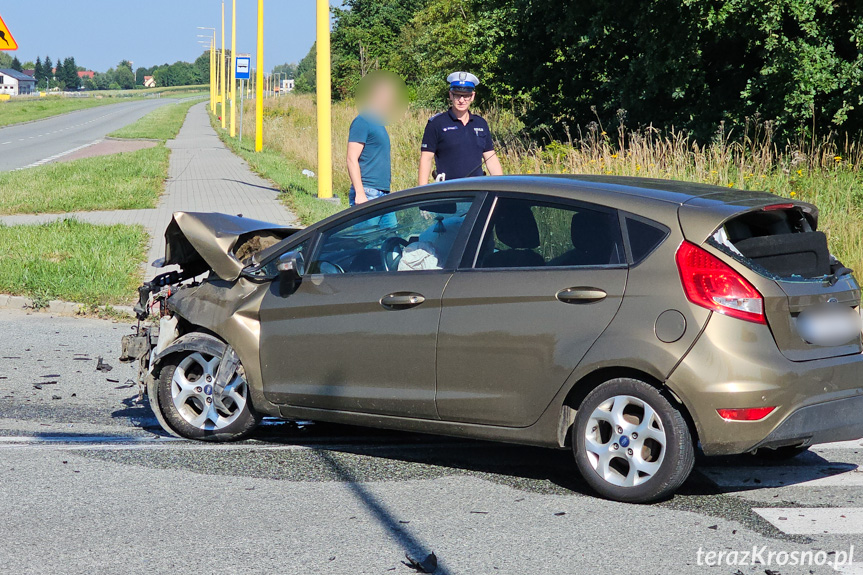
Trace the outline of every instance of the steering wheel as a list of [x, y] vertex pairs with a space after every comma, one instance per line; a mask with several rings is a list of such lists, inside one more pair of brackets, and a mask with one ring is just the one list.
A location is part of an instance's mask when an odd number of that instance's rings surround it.
[[398, 266], [403, 254], [403, 249], [408, 245], [407, 241], [399, 237], [390, 237], [383, 242], [381, 249], [384, 265], [387, 271], [398, 271]]
[[316, 263], [316, 269], [314, 273], [325, 274], [344, 274], [345, 272], [343, 268], [340, 265], [326, 261], [320, 261]]

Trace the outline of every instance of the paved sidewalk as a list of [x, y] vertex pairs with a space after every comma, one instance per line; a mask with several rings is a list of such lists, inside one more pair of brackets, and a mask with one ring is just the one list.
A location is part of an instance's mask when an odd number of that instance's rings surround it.
[[164, 255], [164, 232], [175, 211], [223, 212], [285, 225], [299, 225], [298, 219], [277, 200], [278, 191], [267, 181], [252, 173], [245, 162], [227, 149], [211, 126], [206, 111], [206, 102], [192, 107], [176, 139], [166, 143], [171, 150], [169, 176], [164, 193], [156, 209], [83, 212], [55, 214], [0, 216], [0, 222], [9, 225], [42, 223], [73, 217], [81, 221], [99, 224], [136, 224], [144, 226], [150, 232], [151, 240], [145, 277], [149, 280], [160, 271], [150, 266], [152, 261]]

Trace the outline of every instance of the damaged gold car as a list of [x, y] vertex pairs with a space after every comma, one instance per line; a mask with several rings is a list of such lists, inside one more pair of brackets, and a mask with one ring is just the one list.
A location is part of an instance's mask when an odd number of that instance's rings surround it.
[[166, 232], [165, 266], [178, 266], [141, 287], [137, 311], [142, 322], [158, 309], [158, 325], [143, 324], [123, 341], [123, 359], [139, 362], [141, 384], [160, 423], [169, 433], [188, 438], [226, 442], [247, 437], [264, 416], [335, 422], [571, 449], [584, 479], [601, 495], [623, 501], [646, 502], [672, 494], [690, 474], [698, 447], [707, 455], [753, 453], [759, 457], [794, 457], [814, 443], [863, 438], [863, 363], [859, 287], [851, 272], [830, 254], [814, 205], [766, 194], [679, 182], [627, 178], [516, 176], [466, 179], [406, 191], [347, 210], [306, 229], [285, 228], [223, 214], [177, 213]]

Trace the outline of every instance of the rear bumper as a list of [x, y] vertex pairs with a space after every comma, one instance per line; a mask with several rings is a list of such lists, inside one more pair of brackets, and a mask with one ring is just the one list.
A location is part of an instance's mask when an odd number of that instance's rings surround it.
[[[760, 447], [779, 447], [863, 438], [863, 354], [800, 362], [790, 361], [779, 352], [768, 327], [731, 318], [714, 313], [698, 340], [667, 380], [667, 385], [683, 402], [693, 419], [702, 449], [708, 455], [721, 455], [747, 452]], [[775, 406], [775, 410], [762, 420], [753, 422], [727, 421], [718, 416], [717, 409], [758, 407]]]
[[863, 396], [858, 396], [811, 405], [796, 410], [780, 424], [761, 442], [756, 447], [772, 448], [790, 445], [805, 445], [859, 439], [863, 434]]

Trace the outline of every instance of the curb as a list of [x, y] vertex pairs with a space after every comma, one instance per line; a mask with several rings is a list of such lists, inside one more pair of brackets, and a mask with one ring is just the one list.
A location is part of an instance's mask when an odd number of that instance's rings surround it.
[[38, 312], [44, 312], [61, 315], [85, 315], [91, 312], [95, 309], [101, 311], [106, 311], [110, 310], [130, 317], [134, 319], [135, 315], [131, 306], [97, 306], [95, 307], [80, 303], [67, 302], [60, 300], [51, 300], [45, 305], [37, 307], [32, 299], [27, 297], [4, 294], [0, 294], [0, 309], [7, 309], [26, 310]]

